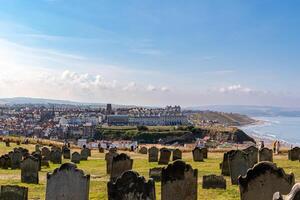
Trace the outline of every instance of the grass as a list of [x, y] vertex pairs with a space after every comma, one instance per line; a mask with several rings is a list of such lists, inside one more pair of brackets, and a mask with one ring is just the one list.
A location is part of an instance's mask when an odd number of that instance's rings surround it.
[[[227, 190], [215, 189], [202, 189], [202, 176], [210, 174], [220, 174], [219, 163], [221, 162], [223, 155], [222, 153], [209, 153], [209, 157], [205, 162], [197, 163], [192, 161], [192, 154], [190, 153], [183, 153], [183, 157], [186, 162], [192, 165], [192, 167], [198, 169], [198, 199], [205, 200], [209, 200], [213, 199], [218, 200], [235, 200], [239, 199], [239, 193], [238, 186], [234, 186], [230, 184], [230, 178], [226, 176], [227, 184]], [[107, 195], [106, 186], [109, 178], [106, 174], [106, 166], [104, 158], [104, 154], [100, 154], [96, 150], [92, 150], [92, 157], [87, 161], [81, 161], [81, 163], [77, 165], [79, 169], [83, 170], [87, 173], [91, 175], [90, 192], [90, 199], [95, 199], [107, 200]], [[24, 184], [20, 183], [20, 170], [6, 170], [0, 169], [0, 185], [9, 184], [16, 184], [28, 187], [29, 189], [29, 199], [45, 199], [46, 177], [47, 172], [52, 171], [60, 165], [50, 164], [50, 168], [43, 168], [39, 174], [40, 182], [38, 185], [32, 184]], [[155, 163], [148, 163], [147, 155], [137, 154], [138, 153], [125, 152], [130, 155], [130, 157], [134, 159], [134, 164], [133, 169], [148, 179], [149, 168], [159, 166]], [[300, 181], [300, 166], [298, 161], [288, 161], [286, 154], [274, 157], [274, 161], [279, 167], [283, 167], [286, 173], [294, 172], [296, 178], [296, 182]], [[13, 143], [11, 143], [11, 147], [5, 147], [5, 143], [1, 142], [0, 145], [0, 155], [7, 153], [17, 146]], [[157, 200], [160, 200], [160, 183], [155, 183], [156, 189]], [[20, 145], [30, 150], [30, 152], [34, 150], [34, 145]], [[70, 160], [63, 160], [63, 162], [67, 162]]]

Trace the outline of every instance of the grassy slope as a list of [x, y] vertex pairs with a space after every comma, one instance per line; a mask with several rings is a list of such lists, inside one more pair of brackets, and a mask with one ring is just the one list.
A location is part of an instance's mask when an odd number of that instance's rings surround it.
[[[223, 154], [219, 153], [209, 153], [209, 159], [202, 163], [198, 163], [192, 162], [192, 158], [191, 153], [184, 153], [183, 157], [186, 162], [192, 164], [193, 168], [197, 168], [199, 172], [198, 199], [207, 200], [215, 199], [218, 200], [235, 200], [239, 199], [239, 191], [237, 186], [231, 186], [229, 177], [226, 177], [227, 181], [227, 190], [204, 190], [201, 188], [202, 184], [202, 176], [209, 174], [220, 174], [219, 165]], [[100, 154], [96, 151], [93, 151], [91, 160], [83, 161], [78, 165], [78, 168], [82, 169], [87, 173], [91, 173], [90, 199], [95, 199], [107, 200], [106, 185], [108, 178], [105, 173], [105, 167], [104, 154]], [[30, 199], [44, 199], [45, 194], [46, 172], [51, 171], [60, 166], [51, 164], [51, 169], [42, 169], [39, 175], [40, 177], [40, 185], [28, 184], [20, 184], [20, 170], [0, 170], [0, 185], [7, 184], [17, 184], [29, 187], [29, 195]], [[148, 163], [146, 155], [131, 153], [126, 152], [134, 159], [134, 170], [138, 171], [142, 175], [148, 178], [148, 169], [158, 165], [155, 163]], [[293, 162], [287, 160], [287, 155], [283, 155], [281, 156], [277, 156], [273, 159], [280, 167], [284, 167], [285, 171], [294, 173], [297, 181], [299, 181], [300, 171], [299, 162], [295, 161]], [[1, 155], [16, 147], [13, 143], [11, 148], [4, 147], [4, 143], [0, 143], [0, 153]], [[156, 190], [157, 200], [160, 200], [160, 184], [156, 182]], [[34, 145], [27, 145], [26, 148], [28, 148], [32, 151], [34, 149]]]

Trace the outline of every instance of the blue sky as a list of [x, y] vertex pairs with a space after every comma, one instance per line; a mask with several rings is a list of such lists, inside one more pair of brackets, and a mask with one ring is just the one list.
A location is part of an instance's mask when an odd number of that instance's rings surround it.
[[26, 96], [74, 100], [89, 102], [106, 102], [145, 105], [155, 105], [178, 104], [185, 106], [216, 104], [240, 104], [294, 106], [300, 107], [300, 83], [298, 79], [300, 72], [299, 48], [300, 42], [300, 16], [299, 12], [300, 2], [294, 1], [266, 0], [248, 1], [238, 0], [176, 1], [172, 0], [158, 1], [130, 1], [122, 0], [116, 1], [84, 0], [2, 0], [0, 6], [0, 97]]

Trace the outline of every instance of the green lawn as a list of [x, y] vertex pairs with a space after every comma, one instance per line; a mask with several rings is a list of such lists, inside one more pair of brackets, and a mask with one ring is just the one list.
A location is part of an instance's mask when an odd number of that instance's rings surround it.
[[[209, 158], [203, 162], [199, 163], [193, 162], [191, 153], [184, 153], [183, 156], [184, 160], [198, 170], [198, 199], [205, 200], [234, 200], [239, 199], [239, 193], [238, 186], [231, 186], [229, 177], [226, 177], [227, 183], [227, 190], [212, 190], [214, 189], [206, 190], [202, 190], [202, 176], [210, 174], [220, 174], [219, 164], [221, 161], [223, 154], [221, 153], [208, 153]], [[92, 151], [92, 157], [87, 161], [83, 161], [77, 165], [78, 167], [91, 175], [90, 194], [90, 199], [105, 200], [107, 199], [106, 185], [109, 177], [106, 174], [106, 166], [104, 158], [104, 154], [101, 154], [96, 151]], [[36, 185], [32, 184], [20, 184], [20, 170], [6, 170], [0, 169], [0, 185], [5, 184], [16, 184], [29, 187], [29, 199], [44, 199], [45, 195], [46, 177], [46, 173], [60, 166], [52, 164], [49, 169], [43, 168], [39, 174], [40, 180], [40, 184]], [[157, 166], [157, 163], [148, 163], [147, 159], [147, 155], [126, 152], [134, 159], [134, 164], [133, 169], [148, 179], [148, 172], [150, 168]], [[275, 156], [274, 161], [279, 167], [283, 167], [287, 173], [294, 172], [297, 183], [299, 181], [300, 173], [300, 163], [297, 161], [287, 161], [287, 155]], [[0, 143], [0, 153], [1, 155], [10, 151], [17, 145], [11, 143], [11, 147], [5, 147], [5, 143]], [[157, 200], [160, 200], [160, 183], [156, 183], [156, 190]], [[22, 145], [31, 151], [34, 149], [34, 145]], [[64, 162], [68, 162], [68, 160], [64, 160]]]

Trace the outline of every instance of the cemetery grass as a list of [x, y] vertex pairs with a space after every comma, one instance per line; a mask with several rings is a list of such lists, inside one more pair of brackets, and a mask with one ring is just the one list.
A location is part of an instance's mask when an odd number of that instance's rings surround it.
[[[223, 157], [223, 153], [209, 153], [205, 162], [193, 162], [191, 153], [183, 153], [183, 160], [192, 165], [192, 167], [198, 169], [198, 199], [205, 200], [236, 200], [240, 199], [238, 186], [231, 185], [229, 177], [226, 177], [227, 185], [227, 190], [217, 189], [202, 189], [202, 179], [203, 175], [216, 174], [220, 174], [219, 164]], [[106, 164], [104, 159], [104, 155], [94, 150], [92, 152], [92, 157], [87, 161], [83, 161], [79, 164], [77, 164], [78, 168], [83, 170], [87, 173], [91, 175], [90, 190], [90, 199], [95, 200], [107, 200], [107, 182], [109, 178], [106, 174]], [[9, 185], [15, 184], [28, 187], [29, 189], [29, 199], [45, 199], [46, 185], [46, 176], [47, 172], [51, 172], [61, 165], [50, 163], [50, 168], [42, 168], [41, 172], [39, 172], [39, 184], [24, 184], [20, 182], [20, 170], [9, 170], [0, 169], [0, 185], [11, 184]], [[133, 169], [148, 179], [148, 173], [150, 168], [161, 166], [156, 163], [148, 163], [148, 156], [136, 153], [126, 152], [134, 161]], [[298, 161], [288, 161], [286, 154], [274, 157], [274, 161], [279, 167], [283, 167], [286, 173], [294, 172], [297, 183], [300, 181], [300, 166]], [[7, 153], [17, 146], [11, 142], [11, 147], [5, 147], [5, 143], [0, 143], [0, 155]], [[157, 200], [160, 200], [160, 183], [155, 182]], [[34, 145], [23, 145], [21, 146], [29, 149], [31, 153], [34, 149]], [[63, 160], [63, 162], [67, 162], [70, 160]], [[73, 151], [78, 151], [78, 149]]]

